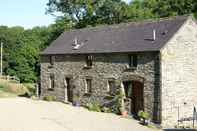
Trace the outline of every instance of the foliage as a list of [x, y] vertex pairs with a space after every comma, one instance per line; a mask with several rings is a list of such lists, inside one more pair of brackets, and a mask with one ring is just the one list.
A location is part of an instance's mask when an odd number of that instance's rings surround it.
[[43, 100], [48, 101], [56, 101], [56, 97], [51, 95], [48, 95], [44, 97]]
[[141, 123], [141, 124], [146, 125], [148, 125], [148, 121], [150, 118], [150, 117], [149, 113], [143, 111], [139, 111], [138, 114], [139, 119], [140, 117]]
[[[0, 40], [4, 43], [3, 64], [3, 70], [6, 75], [15, 76], [19, 78], [21, 82], [25, 83], [29, 82], [32, 83], [37, 82], [39, 75], [40, 61], [39, 57], [40, 51], [41, 51], [45, 48], [55, 39], [66, 29], [64, 28], [70, 28], [64, 23], [67, 23], [57, 19], [57, 23], [49, 26], [50, 27], [36, 27], [32, 29], [29, 29], [25, 30], [24, 28], [20, 27], [13, 27], [9, 28], [5, 26], [0, 26]], [[64, 25], [66, 26], [61, 26]]]
[[106, 107], [102, 107], [101, 110], [102, 112], [107, 113], [112, 113], [112, 110], [110, 108]]
[[49, 0], [47, 6], [47, 13], [54, 14], [60, 13], [61, 15], [57, 17], [55, 23], [47, 27], [35, 27], [32, 29], [25, 29], [22, 27], [14, 27], [0, 26], [0, 41], [4, 42], [3, 65], [3, 70], [6, 75], [12, 75], [16, 76], [20, 78], [21, 82], [37, 82], [39, 77], [40, 62], [39, 53], [45, 48], [63, 32], [63, 31], [75, 28], [82, 28], [90, 26], [94, 26], [102, 24], [113, 24], [130, 21], [135, 21], [147, 19], [154, 19], [171, 16], [189, 14], [193, 14], [197, 17], [197, 0], [133, 0], [128, 4], [120, 0]]
[[29, 92], [28, 91], [28, 96], [31, 97], [36, 95], [36, 85], [31, 83], [23, 83], [24, 87], [26, 87]]
[[1, 80], [0, 87], [0, 96], [4, 96], [4, 94], [8, 94], [8, 96], [24, 96], [24, 95], [29, 97], [30, 95], [28, 94], [32, 94], [31, 93], [30, 89], [29, 91], [27, 87], [21, 84], [11, 83], [10, 82]]
[[143, 111], [139, 111], [138, 113], [138, 117], [144, 119], [148, 120], [149, 118], [150, 120], [150, 116], [149, 113]]
[[87, 106], [88, 110], [97, 112], [101, 112], [102, 109], [100, 104], [98, 102], [94, 101], [95, 102], [87, 103]]
[[76, 28], [81, 28], [89, 26], [89, 25], [94, 26], [100, 24], [108, 24], [119, 23], [125, 20], [126, 18], [127, 11], [127, 7], [128, 5], [120, 0], [95, 0], [97, 1], [91, 0], [49, 0], [48, 4], [48, 8], [47, 12], [53, 14], [57, 12], [58, 12], [62, 13], [64, 17], [70, 20], [74, 24]]

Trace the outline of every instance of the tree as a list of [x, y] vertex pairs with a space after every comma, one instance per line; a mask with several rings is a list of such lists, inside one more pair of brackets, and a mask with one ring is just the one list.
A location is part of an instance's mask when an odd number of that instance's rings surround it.
[[66, 18], [69, 19], [75, 26], [77, 28], [81, 28], [89, 26], [94, 26], [98, 24], [108, 24], [119, 23], [125, 20], [127, 15], [127, 7], [128, 5], [120, 0], [49, 0], [48, 4], [48, 8], [47, 12], [52, 14], [56, 14], [54, 13], [59, 12], [63, 14], [65, 19]]
[[159, 16], [160, 17], [166, 17], [179, 15], [192, 14], [192, 13], [195, 14], [197, 13], [197, 1], [195, 0], [164, 0], [166, 1], [162, 0], [157, 0], [158, 3], [153, 12], [155, 14]]
[[136, 21], [147, 19], [153, 18], [157, 18], [158, 16], [157, 14], [153, 13], [154, 10], [158, 3], [157, 4], [157, 0], [135, 0], [131, 2], [128, 9], [129, 11], [129, 19], [132, 20], [138, 20]]

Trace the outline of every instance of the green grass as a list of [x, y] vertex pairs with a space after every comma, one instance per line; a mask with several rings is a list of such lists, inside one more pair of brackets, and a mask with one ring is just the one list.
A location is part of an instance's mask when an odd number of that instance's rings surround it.
[[34, 84], [20, 84], [4, 81], [0, 81], [0, 98], [11, 97], [23, 96], [24, 97], [30, 97], [34, 95], [35, 95], [35, 89], [33, 85]]
[[7, 92], [7, 85], [5, 84], [0, 84], [0, 98], [11, 97], [16, 97], [17, 95], [9, 92], [8, 90]]

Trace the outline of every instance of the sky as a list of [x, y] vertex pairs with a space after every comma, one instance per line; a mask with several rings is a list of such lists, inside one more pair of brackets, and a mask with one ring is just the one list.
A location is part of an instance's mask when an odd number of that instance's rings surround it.
[[[5, 25], [10, 27], [17, 26], [21, 26], [27, 29], [27, 28], [31, 28], [37, 26], [47, 26], [50, 24], [54, 23], [55, 19], [55, 17], [50, 15], [50, 14], [45, 15], [46, 9], [46, 3], [49, 1], [47, 0], [1, 0], [0, 3], [0, 25]], [[123, 0], [127, 2], [131, 0]]]

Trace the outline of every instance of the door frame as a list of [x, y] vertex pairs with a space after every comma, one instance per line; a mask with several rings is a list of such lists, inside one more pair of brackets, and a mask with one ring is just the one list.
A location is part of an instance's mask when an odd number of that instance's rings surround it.
[[[73, 77], [70, 75], [65, 75], [64, 78], [64, 101], [68, 103], [72, 103], [73, 101], [73, 92], [72, 83]], [[67, 96], [70, 95], [68, 93], [70, 90], [71, 95], [70, 93], [71, 96]], [[67, 80], [69, 80], [69, 84], [68, 81]], [[71, 99], [69, 98], [72, 97]], [[69, 89], [68, 88], [69, 85]]]
[[[132, 76], [131, 77], [127, 77], [127, 78], [122, 80], [123, 83], [126, 82], [131, 82], [132, 83], [131, 96], [132, 97], [133, 97], [133, 90], [134, 86], [133, 88], [134, 83], [133, 85], [134, 82], [140, 83], [142, 87], [142, 92], [141, 90], [142, 94], [141, 92], [142, 99], [141, 103], [142, 107], [141, 111], [142, 109], [144, 112], [145, 107], [144, 98], [144, 93], [145, 95], [144, 90], [144, 79], [142, 77], [138, 77]], [[133, 109], [133, 104], [134, 106], [133, 102], [134, 104], [133, 98], [130, 98], [128, 97], [125, 99], [129, 99], [130, 103], [129, 108], [129, 113], [135, 116], [135, 114], [136, 116], [138, 112], [134, 112]], [[124, 84], [122, 85], [126, 86]], [[136, 78], [138, 79], [133, 79]]]
[[[131, 107], [132, 105], [131, 109], [131, 113], [135, 115], [137, 115], [140, 110], [144, 111], [144, 83], [142, 83], [138, 81], [132, 81], [132, 95], [131, 102], [132, 100]], [[137, 89], [142, 88], [139, 90]], [[140, 85], [135, 85], [138, 84]], [[136, 87], [137, 86], [139, 87]], [[136, 99], [137, 98], [139, 99]], [[139, 100], [140, 99], [142, 100]]]

